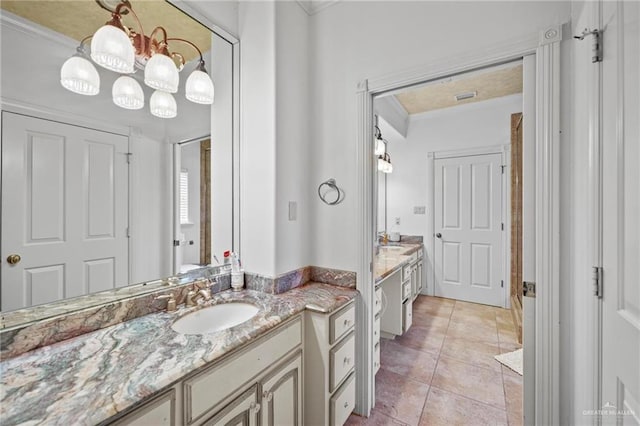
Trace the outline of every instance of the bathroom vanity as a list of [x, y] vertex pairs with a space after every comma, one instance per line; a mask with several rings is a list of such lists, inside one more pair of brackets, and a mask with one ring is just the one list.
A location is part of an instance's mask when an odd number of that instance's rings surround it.
[[[280, 294], [270, 294], [252, 290], [224, 291], [213, 295], [210, 300], [193, 307], [182, 307], [174, 312], [156, 312], [34, 350], [2, 361], [0, 367], [3, 392], [0, 413], [3, 425], [27, 423], [68, 424], [97, 424], [212, 425], [235, 424], [254, 425], [311, 424], [343, 424], [355, 406], [355, 354], [354, 335], [356, 290], [347, 287], [311, 282]], [[201, 334], [177, 333], [172, 327], [178, 319], [209, 306], [239, 302], [255, 305], [259, 310], [250, 320], [224, 330]]]
[[423, 261], [424, 250], [421, 244], [380, 245], [380, 251], [375, 260], [376, 286], [376, 304], [384, 304], [380, 317], [379, 324], [381, 336], [391, 338], [403, 334], [412, 326], [412, 305], [414, 301], [424, 288]]

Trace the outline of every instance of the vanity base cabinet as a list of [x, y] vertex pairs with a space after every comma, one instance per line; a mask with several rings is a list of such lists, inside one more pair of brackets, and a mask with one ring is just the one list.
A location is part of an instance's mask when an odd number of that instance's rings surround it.
[[302, 347], [304, 326], [303, 317], [299, 316], [283, 324], [247, 346], [229, 354], [220, 360], [188, 377], [149, 401], [114, 420], [104, 422], [111, 425], [182, 426], [263, 425], [267, 426], [302, 425], [302, 406], [303, 352]]
[[305, 312], [304, 384], [304, 425], [317, 426], [342, 426], [355, 406], [355, 335], [354, 331], [355, 319], [355, 303], [350, 303], [334, 314], [328, 314], [316, 312]]
[[258, 417], [260, 409], [259, 400], [258, 385], [254, 385], [248, 390], [242, 394], [230, 403], [219, 413], [209, 420], [205, 421], [204, 426], [258, 426]]
[[176, 417], [176, 393], [175, 389], [171, 389], [154, 398], [140, 407], [116, 421], [110, 424], [116, 426], [130, 425], [141, 426], [153, 425], [156, 426], [174, 426]]
[[402, 309], [403, 295], [403, 284], [401, 279], [402, 271], [398, 270], [384, 279], [379, 285], [386, 299], [386, 305], [381, 317], [381, 332], [392, 335], [401, 335], [403, 332], [403, 313]]
[[268, 426], [295, 425], [302, 425], [302, 353], [300, 350], [294, 357], [287, 360], [272, 373], [262, 380], [261, 385], [262, 406], [261, 409], [261, 426]]

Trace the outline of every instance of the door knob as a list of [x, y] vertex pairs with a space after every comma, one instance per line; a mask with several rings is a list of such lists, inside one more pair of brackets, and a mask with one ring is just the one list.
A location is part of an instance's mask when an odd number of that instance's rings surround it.
[[442, 238], [442, 234], [440, 233], [436, 233], [436, 237], [440, 239]]
[[20, 255], [16, 254], [12, 254], [7, 257], [7, 262], [12, 265], [14, 265], [20, 262], [21, 260], [21, 259]]

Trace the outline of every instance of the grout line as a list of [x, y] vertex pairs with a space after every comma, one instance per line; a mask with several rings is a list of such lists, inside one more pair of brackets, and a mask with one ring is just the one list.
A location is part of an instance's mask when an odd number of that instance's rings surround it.
[[431, 386], [443, 392], [449, 393], [465, 399], [469, 400], [487, 407], [489, 407], [496, 410], [503, 411], [507, 414], [507, 420], [508, 418], [508, 411], [505, 406], [505, 409], [500, 408], [482, 401], [472, 398], [466, 395], [460, 394], [460, 393], [445, 389], [435, 386]]

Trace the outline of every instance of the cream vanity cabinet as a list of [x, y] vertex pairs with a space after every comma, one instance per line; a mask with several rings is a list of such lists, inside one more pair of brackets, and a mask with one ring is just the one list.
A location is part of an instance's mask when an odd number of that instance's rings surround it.
[[336, 312], [330, 314], [311, 311], [306, 312], [305, 324], [304, 383], [304, 411], [305, 425], [322, 426], [320, 425], [339, 426], [344, 424], [355, 407], [355, 303], [351, 302]]
[[304, 327], [301, 314], [243, 348], [196, 372], [163, 393], [109, 424], [124, 425], [218, 426], [227, 425], [302, 425], [302, 343]]
[[373, 340], [373, 355], [374, 376], [380, 368], [381, 364], [380, 358], [381, 342], [380, 340], [381, 336], [382, 291], [382, 288], [378, 286], [375, 291], [374, 310], [374, 317]]
[[387, 277], [379, 284], [386, 300], [386, 305], [384, 310], [381, 314], [380, 326], [383, 337], [393, 338], [406, 332], [410, 327], [412, 323], [412, 306], [413, 302], [412, 291], [412, 265], [409, 263], [397, 270]]
[[413, 299], [414, 301], [422, 291], [424, 286], [423, 261], [423, 249], [419, 249], [412, 258], [411, 262], [411, 273], [412, 291]]

